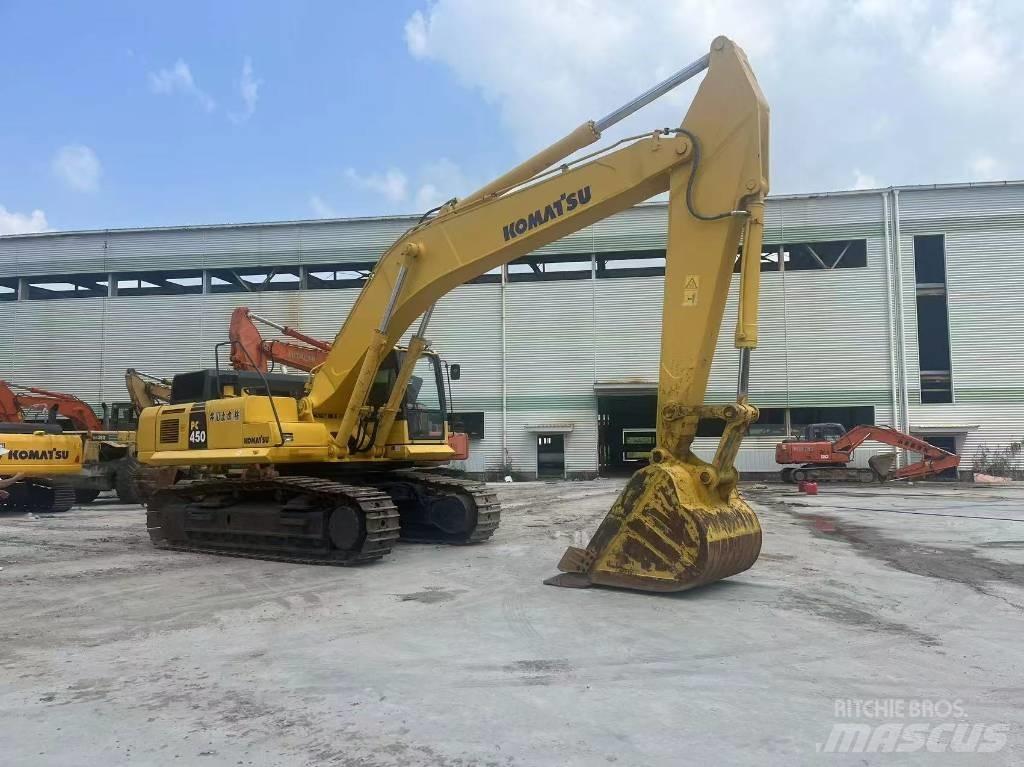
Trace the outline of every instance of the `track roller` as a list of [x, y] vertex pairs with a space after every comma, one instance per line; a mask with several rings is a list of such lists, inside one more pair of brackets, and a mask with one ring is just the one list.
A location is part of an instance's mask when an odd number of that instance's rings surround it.
[[482, 483], [426, 472], [401, 471], [388, 474], [373, 482], [374, 486], [387, 492], [397, 507], [401, 520], [401, 538], [406, 541], [460, 544], [480, 542], [491, 537], [500, 524], [500, 508], [496, 496]]
[[317, 564], [346, 565], [378, 560], [389, 553], [399, 534], [398, 512], [388, 495], [374, 488], [340, 483], [319, 478], [290, 476], [264, 480], [221, 479], [184, 482], [155, 490], [147, 503], [147, 523], [152, 543], [160, 548]]

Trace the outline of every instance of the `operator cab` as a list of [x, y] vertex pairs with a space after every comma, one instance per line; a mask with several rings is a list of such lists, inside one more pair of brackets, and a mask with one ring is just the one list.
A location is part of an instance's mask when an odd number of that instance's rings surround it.
[[137, 429], [138, 423], [138, 414], [132, 402], [116, 402], [114, 403], [102, 403], [104, 429], [118, 431], [128, 431]]
[[[445, 423], [448, 417], [448, 405], [445, 394], [445, 380], [440, 359], [436, 354], [427, 351], [417, 361], [406, 389], [404, 400], [397, 415], [397, 419], [406, 421], [410, 440], [416, 441], [445, 441]], [[378, 409], [385, 406], [397, 378], [404, 354], [403, 350], [394, 350], [386, 356], [379, 367], [368, 396], [367, 404]]]
[[810, 424], [805, 427], [805, 432], [804, 437], [805, 441], [814, 442], [820, 441], [829, 442], [834, 442], [842, 437], [847, 431], [844, 425], [837, 423], [819, 423], [815, 424]]
[[174, 404], [200, 402], [240, 395], [246, 393], [257, 395], [284, 396], [299, 398], [304, 395], [308, 376], [277, 373], [262, 374], [251, 371], [206, 369], [173, 376], [170, 403]]

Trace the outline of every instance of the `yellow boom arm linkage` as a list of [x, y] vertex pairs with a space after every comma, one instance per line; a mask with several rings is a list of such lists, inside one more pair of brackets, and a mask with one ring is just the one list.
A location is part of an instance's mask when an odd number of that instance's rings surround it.
[[[746, 398], [749, 351], [757, 344], [757, 309], [764, 199], [768, 189], [768, 108], [742, 51], [724, 36], [714, 40], [709, 55], [604, 120], [588, 124], [459, 203], [453, 203], [405, 234], [381, 259], [299, 405], [299, 418], [313, 421], [318, 413], [344, 413], [334, 447], [343, 456], [380, 362], [415, 320], [456, 286], [666, 190], [670, 194], [656, 445], [649, 466], [635, 474], [585, 550], [570, 547], [559, 566], [566, 574], [551, 580], [559, 585], [611, 585], [654, 590], [682, 590], [748, 569], [758, 557], [761, 535], [757, 518], [737, 493], [734, 461], [742, 438], [758, 413]], [[544, 173], [545, 169], [599, 138], [605, 128], [703, 68], [709, 69], [680, 128], [655, 132], [600, 155]], [[704, 397], [740, 239], [743, 243], [736, 341], [741, 353], [737, 402], [724, 406], [704, 406]], [[723, 418], [727, 425], [712, 463], [703, 462], [690, 451], [701, 417]]]

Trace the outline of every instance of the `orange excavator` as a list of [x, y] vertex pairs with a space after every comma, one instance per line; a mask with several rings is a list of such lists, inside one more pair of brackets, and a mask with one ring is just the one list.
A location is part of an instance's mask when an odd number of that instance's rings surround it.
[[[313, 371], [325, 362], [332, 345], [288, 326], [280, 324], [256, 314], [246, 307], [238, 307], [232, 313], [229, 327], [230, 355], [231, 364], [235, 370], [268, 373], [275, 363], [307, 372]], [[455, 452], [452, 460], [465, 460], [470, 456], [468, 435], [458, 430], [449, 434], [449, 444]], [[300, 343], [264, 339], [255, 323], [261, 323]], [[458, 367], [453, 365], [451, 376], [454, 381], [458, 379]]]
[[21, 386], [0, 380], [0, 421], [9, 422], [23, 422], [27, 420], [24, 415], [25, 411], [40, 408], [48, 411], [48, 421], [55, 421], [59, 418], [66, 419], [71, 430], [88, 432], [104, 430], [103, 423], [89, 405], [77, 397], [34, 387]]
[[[959, 466], [959, 456], [887, 426], [859, 425], [847, 431], [840, 423], [819, 423], [807, 425], [803, 438], [786, 440], [776, 445], [776, 463], [781, 464], [802, 464], [797, 467], [787, 467], [781, 470], [781, 477], [784, 482], [819, 481], [859, 481], [863, 482], [920, 479]], [[921, 455], [921, 460], [895, 469], [895, 453], [876, 455], [869, 459], [869, 468], [850, 467], [856, 447], [870, 441], [884, 444]]]

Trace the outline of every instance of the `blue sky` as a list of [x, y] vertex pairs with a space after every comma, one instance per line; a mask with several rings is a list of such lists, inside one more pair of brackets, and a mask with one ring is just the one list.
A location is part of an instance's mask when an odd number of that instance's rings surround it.
[[[340, 213], [357, 215], [383, 212], [379, 198], [344, 177], [346, 168], [369, 175], [385, 167], [417, 167], [423, 158], [454, 157], [469, 165], [500, 168], [505, 156], [495, 114], [475, 94], [460, 86], [437, 65], [413, 59], [404, 42], [403, 27], [416, 3], [288, 3], [275, 7], [240, 2], [151, 4], [133, 3], [64, 3], [0, 2], [0, 25], [7, 30], [0, 53], [0, 102], [5, 106], [0, 128], [0, 203], [10, 211], [43, 210], [51, 227], [67, 229], [306, 218], [314, 216], [310, 196], [318, 195]], [[53, 168], [55, 156], [65, 146], [90, 148], [101, 167], [95, 183], [75, 184]], [[198, 89], [215, 103], [211, 110], [202, 97], [175, 87], [171, 93], [156, 93], [150, 76], [174, 67], [184, 61]], [[254, 108], [247, 120], [239, 83], [247, 57], [258, 85]]]
[[[773, 192], [805, 192], [899, 184], [1003, 179], [1024, 177], [1024, 107], [1015, 78], [1024, 65], [1017, 41], [1024, 30], [1024, 4], [978, 0], [861, 0], [762, 2], [687, 0], [659, 4], [625, 0], [570, 0], [548, 5], [534, 0], [259, 3], [40, 3], [0, 0], [0, 72], [0, 232], [253, 221], [420, 211], [439, 200], [465, 193], [586, 119], [600, 115], [704, 52], [713, 35], [726, 32], [746, 48], [773, 109]], [[683, 91], [635, 117], [621, 130], [635, 132], [679, 121], [689, 95]]]

